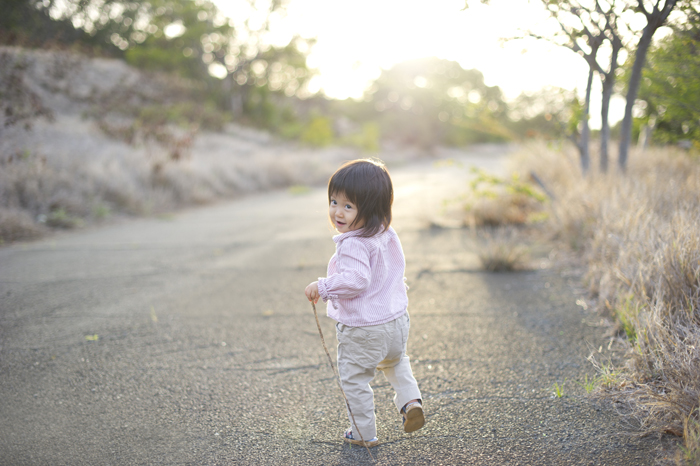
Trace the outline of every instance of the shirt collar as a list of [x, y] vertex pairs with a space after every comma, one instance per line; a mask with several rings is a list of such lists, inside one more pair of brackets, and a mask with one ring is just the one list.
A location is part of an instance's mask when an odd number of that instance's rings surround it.
[[[336, 244], [345, 239], [349, 237], [358, 236], [364, 232], [364, 228], [354, 230], [344, 233], [333, 236], [333, 240]], [[378, 236], [385, 232], [385, 229], [382, 227], [379, 232], [375, 235], [373, 236]]]
[[345, 239], [349, 237], [357, 236], [361, 234], [362, 233], [364, 229], [362, 228], [360, 229], [354, 230], [344, 233], [333, 236], [333, 240], [336, 244]]

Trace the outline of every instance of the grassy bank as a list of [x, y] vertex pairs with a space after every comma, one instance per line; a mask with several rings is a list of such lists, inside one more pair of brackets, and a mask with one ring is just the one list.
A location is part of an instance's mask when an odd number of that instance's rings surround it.
[[76, 118], [59, 116], [54, 123], [38, 123], [31, 132], [16, 136], [13, 140], [24, 142], [22, 150], [2, 151], [0, 161], [0, 243], [36, 238], [56, 229], [70, 229], [116, 217], [150, 215], [268, 190], [301, 185], [305, 186], [322, 184], [340, 161], [359, 156], [352, 151], [337, 148], [318, 150], [248, 140], [233, 132], [199, 134], [187, 158], [176, 161], [169, 160], [160, 149], [147, 146], [135, 147], [107, 138], [97, 130], [91, 122]]
[[600, 310], [615, 319], [617, 335], [624, 337], [629, 350], [624, 364], [615, 366], [608, 362], [598, 362], [601, 373], [599, 395], [623, 403], [637, 421], [641, 431], [666, 433], [683, 437], [684, 446], [676, 457], [678, 464], [700, 464], [700, 252], [700, 161], [697, 156], [669, 148], [655, 148], [632, 154], [626, 175], [593, 173], [582, 177], [575, 150], [549, 147], [543, 144], [528, 147], [514, 159], [517, 170], [524, 175], [534, 172], [544, 183], [554, 198], [544, 205], [548, 218], [542, 228], [543, 232], [569, 249], [587, 266], [586, 283]]
[[[0, 117], [0, 244], [36, 238], [57, 229], [70, 229], [120, 216], [151, 215], [274, 189], [291, 188], [298, 192], [308, 186], [325, 184], [330, 174], [344, 161], [372, 155], [391, 163], [423, 156], [423, 152], [411, 149], [379, 151], [379, 147], [359, 143], [341, 147], [315, 142], [316, 146], [277, 138], [266, 132], [231, 122], [228, 115], [202, 101], [201, 85], [171, 76], [140, 71], [119, 60], [84, 56], [73, 52], [0, 47], [0, 100], [4, 105]], [[362, 148], [374, 150], [369, 155]]]

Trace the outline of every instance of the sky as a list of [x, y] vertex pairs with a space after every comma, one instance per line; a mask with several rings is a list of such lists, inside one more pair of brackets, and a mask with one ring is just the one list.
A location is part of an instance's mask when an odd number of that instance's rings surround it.
[[[536, 91], [547, 86], [575, 89], [584, 94], [588, 70], [584, 59], [568, 49], [543, 41], [532, 40], [501, 40], [516, 36], [524, 30], [533, 29], [545, 35], [556, 27], [548, 19], [548, 15], [539, 0], [491, 0], [487, 6], [473, 0], [466, 10], [464, 0], [290, 0], [286, 17], [273, 22], [273, 42], [285, 43], [294, 34], [318, 39], [308, 57], [307, 64], [318, 72], [310, 84], [311, 91], [318, 90], [333, 98], [360, 98], [365, 88], [385, 69], [405, 60], [431, 56], [457, 61], [465, 70], [475, 68], [482, 72], [487, 85], [500, 87], [507, 99], [513, 99], [522, 92]], [[596, 82], [591, 111], [591, 127], [600, 127], [598, 98], [600, 83]], [[624, 106], [622, 99], [615, 99], [611, 107], [611, 122], [621, 119]], [[231, 0], [217, 0], [222, 13], [232, 16], [241, 14], [233, 9]]]

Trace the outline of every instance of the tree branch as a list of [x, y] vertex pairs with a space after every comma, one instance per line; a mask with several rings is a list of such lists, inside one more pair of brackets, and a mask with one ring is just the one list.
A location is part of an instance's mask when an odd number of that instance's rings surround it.
[[646, 16], [647, 20], [648, 21], [649, 21], [651, 17], [651, 13], [650, 13], [647, 11], [645, 6], [643, 0], [637, 0], [638, 6], [642, 13]]

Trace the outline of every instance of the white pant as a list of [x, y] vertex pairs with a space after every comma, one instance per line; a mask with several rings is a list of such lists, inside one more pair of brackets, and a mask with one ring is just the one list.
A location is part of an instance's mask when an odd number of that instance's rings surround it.
[[397, 410], [401, 410], [406, 403], [414, 399], [421, 399], [421, 394], [411, 370], [409, 357], [405, 354], [410, 324], [408, 312], [393, 321], [379, 325], [363, 327], [350, 327], [340, 323], [335, 324], [338, 342], [338, 367], [340, 378], [356, 423], [352, 422], [352, 416], [348, 415], [355, 439], [360, 439], [359, 431], [366, 441], [376, 437], [376, 423], [374, 409], [373, 392], [369, 384], [375, 376], [377, 369], [381, 370], [396, 392], [394, 399]]

